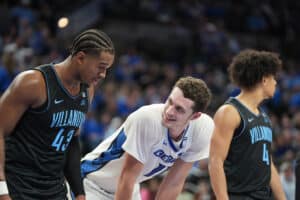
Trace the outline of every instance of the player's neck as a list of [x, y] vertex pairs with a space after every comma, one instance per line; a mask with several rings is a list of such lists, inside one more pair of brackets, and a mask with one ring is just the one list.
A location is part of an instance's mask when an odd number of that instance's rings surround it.
[[175, 127], [176, 128], [169, 128], [168, 130], [171, 137], [174, 141], [178, 141], [181, 140], [181, 139], [184, 134], [186, 129], [185, 128], [181, 129], [183, 128], [180, 129]]
[[76, 93], [80, 87], [80, 81], [77, 77], [76, 79], [77, 76], [74, 71], [71, 66], [71, 58], [69, 57], [62, 62], [55, 65], [55, 69], [59, 77], [65, 88], [69, 90], [70, 93]]
[[248, 92], [242, 91], [236, 98], [242, 103], [250, 110], [255, 113], [257, 113], [259, 112], [258, 108], [260, 104], [263, 100], [263, 98], [259, 93], [255, 92]]

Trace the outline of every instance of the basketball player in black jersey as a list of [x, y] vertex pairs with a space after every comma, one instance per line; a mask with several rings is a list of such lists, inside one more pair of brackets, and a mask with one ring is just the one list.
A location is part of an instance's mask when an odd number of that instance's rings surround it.
[[281, 66], [281, 61], [277, 55], [271, 52], [251, 50], [246, 50], [241, 52], [234, 58], [228, 69], [231, 80], [241, 89], [241, 93], [237, 97], [228, 99], [217, 111], [214, 117], [215, 127], [211, 143], [209, 162], [209, 172], [213, 189], [216, 196], [217, 200], [241, 200], [264, 199], [274, 199], [282, 200], [286, 199], [283, 191], [277, 171], [273, 163], [271, 156], [272, 129], [270, 120], [266, 114], [260, 107], [262, 101], [273, 97], [275, 91], [276, 83], [275, 77]]
[[20, 73], [15, 79], [0, 99], [0, 200], [62, 200], [66, 199], [65, 177], [77, 199], [85, 199], [84, 192], [80, 179], [80, 152], [77, 131], [84, 118], [94, 93], [94, 87], [100, 79], [104, 79], [108, 68], [114, 63], [114, 48], [111, 40], [104, 32], [94, 29], [89, 29], [78, 35], [73, 42], [69, 56], [59, 64], [48, 64]]

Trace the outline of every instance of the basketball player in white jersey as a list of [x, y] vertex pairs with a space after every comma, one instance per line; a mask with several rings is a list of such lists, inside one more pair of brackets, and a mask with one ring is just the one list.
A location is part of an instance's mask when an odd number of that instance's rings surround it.
[[139, 183], [155, 176], [169, 170], [162, 183], [156, 197], [158, 199], [175, 199], [181, 191], [183, 187], [185, 179], [194, 162], [208, 157], [210, 140], [214, 126], [213, 120], [206, 114], [202, 113], [209, 104], [211, 97], [210, 91], [206, 85], [202, 80], [191, 77], [185, 77], [178, 80], [175, 85], [165, 104], [155, 104], [141, 107], [140, 109], [132, 113], [117, 131], [84, 157], [82, 161], [81, 167], [85, 190], [87, 200], [121, 200], [140, 199], [139, 188]]

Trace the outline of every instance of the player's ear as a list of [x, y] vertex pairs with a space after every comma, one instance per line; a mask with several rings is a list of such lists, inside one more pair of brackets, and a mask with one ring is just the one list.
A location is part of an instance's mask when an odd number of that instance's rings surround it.
[[83, 51], [80, 51], [76, 53], [75, 58], [79, 64], [82, 64], [86, 55]]
[[199, 118], [201, 116], [201, 112], [196, 112], [194, 113], [193, 114], [191, 120], [193, 120]]
[[263, 84], [266, 84], [267, 80], [269, 77], [267, 76], [263, 76], [262, 81]]

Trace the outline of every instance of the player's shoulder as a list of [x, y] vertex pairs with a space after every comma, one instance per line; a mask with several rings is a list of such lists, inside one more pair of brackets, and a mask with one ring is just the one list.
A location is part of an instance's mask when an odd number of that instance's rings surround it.
[[238, 110], [234, 105], [228, 104], [224, 104], [217, 110], [214, 116], [214, 122], [216, 126], [221, 127], [237, 127], [241, 120], [240, 114]]
[[39, 72], [35, 70], [29, 70], [21, 72], [15, 77], [15, 78], [12, 83], [10, 89], [10, 90], [20, 92], [25, 91], [28, 93], [34, 93], [41, 89], [43, 89], [44, 83], [43, 75]]
[[13, 98], [18, 98], [20, 102], [21, 101], [29, 105], [34, 105], [39, 104], [39, 103], [44, 101], [45, 97], [44, 93], [45, 83], [43, 79], [43, 77], [41, 73], [35, 70], [29, 70], [20, 73], [16, 76], [12, 83], [6, 92], [7, 95], [12, 97]]
[[161, 116], [163, 109], [163, 105], [165, 104], [152, 104], [150, 105], [146, 105], [141, 107], [130, 115], [129, 117], [141, 120], [147, 120], [148, 122], [151, 121], [155, 121], [161, 118]]
[[194, 121], [197, 122], [199, 125], [199, 123], [204, 124], [208, 124], [206, 123], [211, 124], [213, 123], [213, 120], [211, 116], [205, 113], [201, 113], [200, 117], [199, 117]]
[[237, 108], [235, 108], [237, 107], [231, 104], [223, 104], [225, 105], [220, 106], [217, 110], [215, 114], [214, 118], [224, 118], [224, 120], [227, 118], [232, 118], [237, 117], [239, 116], [239, 112]]
[[43, 76], [41, 72], [36, 70], [27, 70], [18, 74], [15, 79], [15, 84], [22, 86], [28, 87], [29, 86], [40, 86], [38, 85], [44, 82], [44, 80]]
[[215, 128], [214, 122], [211, 116], [205, 113], [201, 113], [201, 116], [194, 120], [192, 120], [189, 126], [189, 129], [192, 137], [191, 137], [193, 142], [198, 143], [194, 145], [199, 145], [199, 139], [200, 141], [201, 139], [201, 144], [208, 143], [211, 136], [213, 132], [214, 126]]
[[206, 113], [201, 113], [200, 117], [197, 119], [200, 121], [205, 121], [206, 122], [213, 121], [212, 117]]

